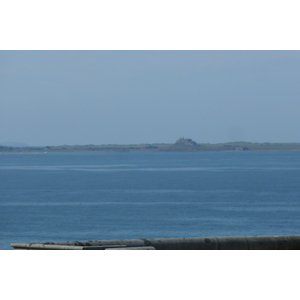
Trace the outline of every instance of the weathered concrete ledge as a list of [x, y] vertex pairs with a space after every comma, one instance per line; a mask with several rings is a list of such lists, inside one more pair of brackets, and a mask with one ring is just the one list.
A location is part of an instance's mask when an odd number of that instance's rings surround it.
[[103, 240], [77, 241], [54, 242], [34, 243], [12, 243], [11, 246], [16, 250], [300, 250], [300, 235], [282, 235], [280, 236], [275, 235], [271, 236], [254, 236], [208, 237], [173, 238], [138, 239]]

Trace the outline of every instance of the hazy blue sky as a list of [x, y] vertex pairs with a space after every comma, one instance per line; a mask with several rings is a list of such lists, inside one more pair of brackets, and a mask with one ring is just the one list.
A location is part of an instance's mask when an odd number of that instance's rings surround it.
[[31, 145], [117, 144], [174, 142], [181, 137], [191, 138], [200, 143], [205, 142], [211, 143], [241, 140], [255, 142], [300, 142], [300, 51], [295, 51], [0, 51], [0, 142], [15, 141], [27, 143]]

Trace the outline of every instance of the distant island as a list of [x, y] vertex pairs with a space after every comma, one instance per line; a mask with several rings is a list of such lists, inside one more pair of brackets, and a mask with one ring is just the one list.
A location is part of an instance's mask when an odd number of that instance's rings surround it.
[[217, 143], [213, 144], [207, 143], [197, 143], [189, 138], [180, 138], [175, 143], [171, 144], [158, 143], [152, 144], [141, 144], [119, 145], [114, 144], [102, 145], [66, 145], [56, 146], [34, 147], [12, 147], [0, 145], [0, 153], [37, 153], [70, 152], [179, 152], [212, 151], [293, 151], [300, 150], [300, 143], [256, 143], [240, 141], [240, 142]]

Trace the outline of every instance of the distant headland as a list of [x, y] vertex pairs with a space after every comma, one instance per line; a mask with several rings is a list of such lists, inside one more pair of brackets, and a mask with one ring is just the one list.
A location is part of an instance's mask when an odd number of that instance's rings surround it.
[[179, 138], [175, 143], [171, 144], [160, 143], [148, 144], [141, 144], [119, 145], [115, 144], [101, 145], [67, 145], [55, 146], [35, 147], [27, 146], [19, 147], [5, 146], [0, 144], [0, 153], [37, 153], [70, 152], [184, 152], [207, 151], [293, 151], [300, 150], [300, 143], [258, 143], [239, 141], [241, 142], [214, 143], [216, 144], [204, 143], [197, 143], [189, 138]]

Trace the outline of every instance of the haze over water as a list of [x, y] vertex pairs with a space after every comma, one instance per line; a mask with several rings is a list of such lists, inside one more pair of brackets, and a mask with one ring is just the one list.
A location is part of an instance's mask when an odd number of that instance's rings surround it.
[[[1, 108], [0, 113], [0, 143], [9, 141], [26, 143], [32, 146], [149, 143], [173, 143], [180, 137], [191, 138], [199, 143], [214, 143], [242, 140], [252, 142], [299, 142], [299, 127], [300, 59], [300, 51], [41, 51], [0, 51]], [[110, 238], [180, 236], [266, 234], [280, 234], [299, 233], [298, 212], [299, 152], [252, 152], [198, 153], [158, 153], [32, 154], [0, 155], [2, 247], [6, 248], [10, 242]]]
[[[299, 51], [231, 51], [235, 49], [298, 49], [299, 8], [291, 0], [286, 3], [263, 1], [247, 3], [239, 1], [155, 1], [150, 3], [138, 1], [90, 1], [86, 3], [67, 1], [45, 3], [33, 1], [5, 1], [1, 7], [1, 44], [7, 51], [0, 51], [0, 144], [24, 143], [33, 146], [173, 143], [180, 137], [191, 138], [198, 143], [216, 143], [242, 141], [265, 143], [299, 142]], [[226, 152], [200, 153], [142, 153], [28, 154], [0, 154], [0, 249], [8, 249], [11, 242], [143, 236], [245, 234], [299, 234], [299, 152]], [[129, 293], [134, 300], [140, 298], [140, 293], [132, 293], [132, 284], [147, 292], [143, 297], [150, 298], [159, 291], [161, 298], [191, 298], [199, 294], [199, 281], [204, 288], [200, 295], [222, 297], [229, 293], [232, 300], [247, 292], [248, 298], [257, 298], [257, 292], [264, 298], [294, 297], [297, 293], [296, 251], [283, 256], [278, 252], [188, 252], [159, 253], [160, 259], [152, 252], [102, 252], [76, 253], [15, 252], [2, 251], [2, 293], [20, 298], [29, 294], [33, 300], [46, 292], [48, 297], [60, 295], [65, 298], [92, 297], [99, 294], [99, 277], [101, 295], [121, 297]], [[121, 49], [161, 49], [165, 51], [10, 51], [12, 49]], [[168, 51], [173, 49], [212, 49], [229, 51]], [[155, 289], [149, 290], [149, 281]]]
[[261, 142], [300, 142], [298, 131], [300, 124], [299, 114], [300, 106], [299, 98], [300, 90], [300, 51], [294, 51], [0, 51], [1, 108], [0, 113], [0, 144], [8, 141], [25, 143], [34, 146], [106, 144], [173, 143], [180, 137], [191, 138], [199, 143], [214, 143], [236, 141]]

